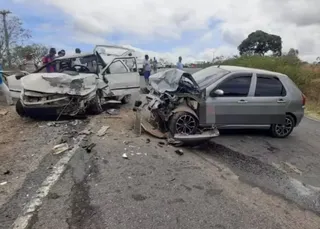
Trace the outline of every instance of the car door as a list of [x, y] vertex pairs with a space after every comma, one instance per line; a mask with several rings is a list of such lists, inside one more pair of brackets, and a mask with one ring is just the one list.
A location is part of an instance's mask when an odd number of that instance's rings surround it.
[[250, 103], [254, 110], [252, 118], [252, 124], [280, 124], [285, 122], [286, 108], [288, 104], [288, 97], [287, 92], [285, 88], [280, 79], [276, 75], [268, 74], [256, 74], [256, 77], [253, 94], [254, 96], [250, 97]]
[[[215, 124], [218, 125], [244, 125], [250, 123], [250, 115], [247, 113], [250, 113], [249, 109], [250, 105], [248, 102], [248, 96], [252, 89], [252, 73], [235, 73], [226, 77], [223, 81], [213, 88], [206, 99], [206, 114], [205, 121], [207, 125]], [[218, 89], [223, 91], [223, 94], [218, 95], [216, 92]]]
[[[119, 95], [125, 90], [132, 90], [140, 88], [140, 77], [137, 71], [135, 71], [136, 67], [136, 60], [134, 57], [123, 57], [119, 58], [115, 58], [107, 67], [103, 75], [103, 76], [108, 82], [109, 87], [115, 94]], [[125, 64], [127, 63], [131, 63], [135, 66], [131, 66], [130, 68]]]

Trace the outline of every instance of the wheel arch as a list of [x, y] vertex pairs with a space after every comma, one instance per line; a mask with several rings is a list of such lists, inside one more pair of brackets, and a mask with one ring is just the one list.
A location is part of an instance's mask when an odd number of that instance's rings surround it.
[[297, 121], [297, 117], [292, 113], [291, 112], [287, 112], [286, 115], [288, 115], [292, 116], [292, 117], [294, 120], [294, 126], [296, 126]]
[[174, 114], [178, 112], [186, 112], [190, 113], [195, 116], [198, 121], [199, 121], [198, 115], [196, 114], [194, 110], [192, 110], [189, 106], [185, 105], [180, 105], [173, 110], [171, 112], [168, 118], [169, 120], [170, 118], [173, 114]]

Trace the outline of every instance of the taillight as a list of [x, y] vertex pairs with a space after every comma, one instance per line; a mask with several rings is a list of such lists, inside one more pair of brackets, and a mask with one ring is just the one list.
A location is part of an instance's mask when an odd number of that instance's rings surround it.
[[303, 93], [302, 95], [302, 105], [305, 106], [306, 102], [306, 97]]

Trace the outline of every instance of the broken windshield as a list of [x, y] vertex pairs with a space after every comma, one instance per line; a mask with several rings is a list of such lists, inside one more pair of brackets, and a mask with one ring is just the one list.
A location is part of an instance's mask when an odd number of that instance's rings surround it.
[[88, 55], [84, 56], [65, 58], [58, 58], [56, 59], [52, 62], [48, 64], [41, 67], [37, 72], [47, 72], [47, 68], [46, 70], [47, 65], [50, 65], [55, 67], [55, 71], [53, 72], [63, 72], [68, 73], [72, 72], [83, 73], [98, 73], [101, 68], [102, 70], [103, 66], [103, 65], [97, 61], [97, 59], [96, 55]]

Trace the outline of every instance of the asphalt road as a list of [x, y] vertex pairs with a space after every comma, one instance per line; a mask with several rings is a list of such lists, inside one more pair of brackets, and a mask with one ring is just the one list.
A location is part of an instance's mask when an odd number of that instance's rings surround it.
[[[220, 229], [235, 228], [240, 229], [257, 228], [317, 228], [320, 223], [320, 218], [308, 211], [300, 210], [297, 206], [290, 204], [278, 197], [269, 195], [263, 192], [258, 188], [239, 181], [239, 177], [221, 163], [212, 160], [202, 158], [200, 153], [193, 153], [186, 148], [182, 156], [175, 153], [176, 148], [163, 144], [157, 139], [150, 138], [145, 135], [137, 138], [132, 131], [132, 113], [128, 110], [122, 110], [122, 119], [116, 119], [97, 116], [90, 122], [93, 132], [97, 132], [101, 126], [107, 125], [111, 127], [103, 138], [93, 134], [86, 144], [96, 143], [94, 150], [89, 154], [83, 150], [79, 150], [72, 159], [62, 177], [53, 187], [32, 221], [32, 229], [53, 228], [70, 229], [93, 228], [121, 228], [125, 229], [134, 228], [211, 228]], [[128, 159], [122, 157], [123, 153], [127, 153]]]

